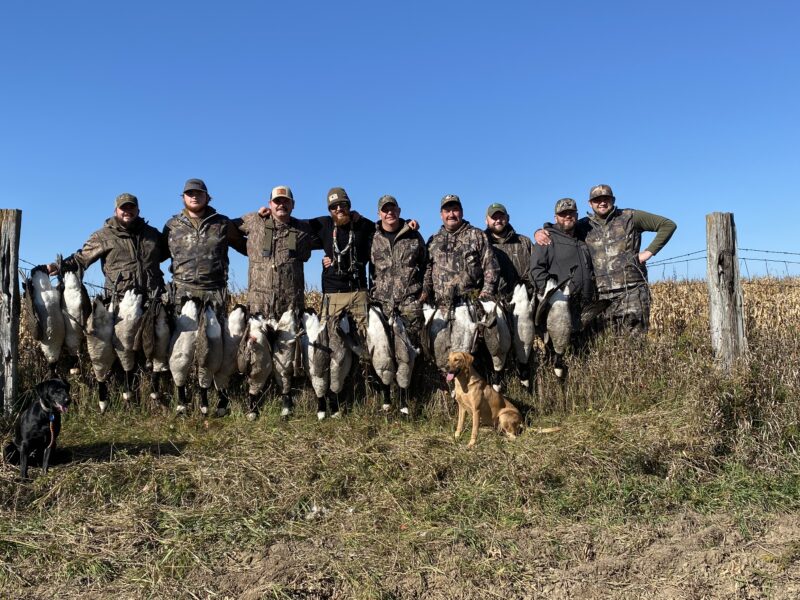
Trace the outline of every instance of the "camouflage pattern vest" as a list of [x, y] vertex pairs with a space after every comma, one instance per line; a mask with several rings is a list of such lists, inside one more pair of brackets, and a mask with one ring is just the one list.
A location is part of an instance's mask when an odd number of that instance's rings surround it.
[[634, 287], [647, 281], [646, 267], [638, 261], [638, 255], [641, 244], [641, 233], [633, 224], [633, 209], [615, 209], [604, 221], [594, 215], [581, 220], [586, 228], [585, 241], [589, 247], [594, 268], [597, 290], [602, 293]]
[[304, 263], [309, 260], [312, 250], [322, 246], [317, 237], [312, 233], [308, 223], [293, 218], [285, 225], [271, 218], [261, 218], [256, 212], [243, 216], [242, 230], [247, 234], [248, 276], [248, 303], [251, 311], [278, 318], [283, 312], [291, 307], [300, 310], [304, 308], [305, 281], [304, 276]]
[[172, 259], [170, 270], [175, 284], [180, 288], [191, 288], [205, 291], [226, 289], [228, 276], [228, 247], [227, 228], [234, 226], [228, 218], [214, 211], [203, 219], [197, 229], [185, 214], [174, 215], [167, 223], [169, 230], [167, 242]]

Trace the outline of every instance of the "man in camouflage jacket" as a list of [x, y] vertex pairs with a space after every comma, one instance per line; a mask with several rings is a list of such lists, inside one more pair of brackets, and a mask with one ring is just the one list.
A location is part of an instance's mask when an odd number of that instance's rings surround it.
[[228, 248], [232, 247], [240, 253], [246, 255], [246, 240], [235, 222], [208, 206], [211, 198], [203, 181], [199, 179], [191, 179], [186, 182], [183, 194], [184, 209], [168, 220], [163, 229], [162, 236], [165, 258], [172, 258], [171, 266], [173, 293], [176, 302], [183, 298], [195, 297], [203, 301], [210, 301], [224, 308], [227, 297], [228, 271]]
[[[161, 294], [164, 290], [164, 282], [160, 264], [163, 258], [160, 233], [139, 216], [138, 199], [132, 194], [124, 193], [117, 196], [115, 203], [115, 214], [105, 222], [104, 226], [91, 235], [80, 250], [63, 260], [61, 264], [62, 271], [80, 270], [84, 271], [99, 259], [105, 278], [105, 286], [108, 294], [113, 295], [118, 300], [126, 290], [133, 289], [146, 295]], [[58, 265], [52, 264], [47, 266], [50, 274], [58, 273]]]
[[[206, 184], [201, 179], [188, 179], [182, 194], [184, 209], [166, 222], [162, 234], [162, 242], [165, 256], [172, 259], [170, 270], [172, 274], [172, 293], [177, 311], [184, 300], [193, 298], [213, 306], [220, 324], [224, 329], [227, 318], [228, 276], [228, 250], [230, 246], [246, 256], [246, 239], [235, 222], [217, 212], [209, 204], [211, 197], [208, 193]], [[218, 390], [217, 417], [228, 414], [228, 397], [224, 390]], [[180, 387], [178, 391], [177, 413], [182, 414], [187, 410], [185, 387]], [[207, 411], [207, 388], [201, 388], [201, 410], [204, 415]]]
[[[389, 195], [384, 195], [378, 201], [378, 213], [379, 219], [372, 242], [370, 258], [372, 279], [371, 296], [373, 301], [379, 304], [387, 321], [396, 310], [402, 320], [410, 341], [416, 348], [420, 348], [420, 336], [425, 323], [421, 305], [424, 299], [423, 282], [427, 259], [427, 249], [424, 240], [418, 231], [410, 227], [409, 223], [400, 217], [401, 211], [396, 199]], [[390, 410], [390, 390], [384, 389], [384, 410]], [[400, 408], [401, 414], [408, 415], [409, 411], [404, 397]]]
[[243, 216], [238, 229], [247, 236], [248, 274], [248, 304], [251, 312], [260, 312], [277, 320], [289, 308], [302, 312], [305, 307], [304, 263], [308, 261], [313, 250], [322, 249], [322, 243], [307, 220], [300, 220], [291, 216], [294, 206], [293, 194], [289, 186], [277, 186], [272, 191], [269, 204], [270, 211], [263, 217], [258, 211]]
[[510, 217], [504, 205], [499, 203], [493, 203], [487, 208], [485, 233], [497, 259], [499, 270], [499, 275], [497, 291], [498, 296], [506, 300], [510, 299], [517, 284], [524, 283], [530, 294], [533, 290], [530, 278], [530, 264], [533, 248], [533, 244], [530, 238], [516, 232], [510, 222]]
[[414, 344], [417, 345], [423, 321], [421, 302], [424, 298], [423, 289], [423, 282], [427, 260], [427, 249], [424, 240], [418, 231], [411, 228], [408, 222], [400, 217], [401, 210], [394, 197], [386, 195], [379, 198], [378, 205], [379, 221], [372, 243], [370, 259], [372, 267], [372, 279], [371, 298], [380, 305], [384, 313], [388, 318], [396, 308], [406, 322]]
[[426, 294], [439, 306], [453, 306], [474, 296], [489, 300], [496, 293], [499, 269], [495, 255], [490, 246], [485, 233], [471, 225], [463, 219], [463, 210], [459, 196], [450, 194], [442, 199], [440, 212], [443, 223], [442, 228], [429, 238], [427, 245], [429, 261], [425, 272], [424, 287]]
[[[321, 239], [313, 232], [308, 220], [299, 220], [291, 216], [294, 206], [293, 194], [289, 186], [278, 186], [272, 189], [268, 210], [261, 210], [245, 215], [239, 223], [239, 230], [247, 236], [248, 274], [248, 304], [250, 312], [260, 312], [278, 322], [285, 311], [290, 310], [295, 311], [295, 318], [299, 319], [305, 307], [304, 263], [309, 260], [312, 250], [322, 249]], [[290, 376], [278, 378], [281, 386], [282, 416], [287, 419], [294, 409]], [[258, 401], [253, 401], [249, 407], [251, 414], [259, 414]]]

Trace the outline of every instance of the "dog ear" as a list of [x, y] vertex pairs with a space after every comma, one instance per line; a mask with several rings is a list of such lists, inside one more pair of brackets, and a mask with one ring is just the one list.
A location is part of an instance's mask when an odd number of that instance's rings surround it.
[[471, 368], [473, 364], [474, 360], [474, 359], [473, 355], [465, 352], [463, 354], [463, 358], [465, 365], [466, 368]]

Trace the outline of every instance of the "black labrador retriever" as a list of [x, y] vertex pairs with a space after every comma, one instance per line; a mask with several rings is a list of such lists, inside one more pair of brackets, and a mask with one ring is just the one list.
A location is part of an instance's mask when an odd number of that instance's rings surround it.
[[14, 464], [19, 461], [21, 478], [27, 479], [28, 461], [33, 456], [41, 456], [43, 473], [47, 472], [52, 451], [56, 448], [56, 440], [61, 430], [61, 414], [66, 412], [71, 400], [69, 396], [70, 387], [68, 383], [59, 379], [51, 379], [39, 383], [34, 390], [34, 398], [18, 420], [13, 441], [6, 446], [4, 453], [6, 462]]

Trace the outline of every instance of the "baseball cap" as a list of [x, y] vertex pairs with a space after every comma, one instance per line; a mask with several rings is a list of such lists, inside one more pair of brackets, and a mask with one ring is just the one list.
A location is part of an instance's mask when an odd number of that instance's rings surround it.
[[186, 181], [183, 192], [186, 193], [186, 192], [195, 190], [198, 191], [202, 191], [208, 193], [207, 187], [203, 180], [194, 178]]
[[329, 207], [333, 205], [345, 202], [349, 205], [350, 204], [350, 200], [344, 188], [338, 187], [334, 187], [329, 190], [327, 197], [327, 202]]
[[508, 212], [506, 208], [503, 204], [499, 203], [491, 203], [487, 209], [486, 216], [490, 217], [496, 213], [501, 212], [507, 216]]
[[389, 204], [393, 204], [399, 206], [398, 202], [393, 196], [389, 195], [384, 195], [379, 198], [378, 203], [378, 210], [381, 210], [385, 205]]
[[557, 201], [555, 205], [555, 214], [570, 210], [577, 212], [577, 204], [575, 200], [571, 198], [562, 198]]
[[132, 194], [128, 193], [122, 193], [116, 197], [115, 204], [116, 208], [120, 208], [122, 206], [126, 204], [134, 204], [138, 209], [138, 200], [136, 196]]
[[591, 188], [590, 193], [589, 199], [590, 201], [596, 198], [605, 196], [609, 197], [613, 199], [614, 197], [613, 192], [610, 186], [604, 184], [600, 184]]
[[270, 202], [278, 198], [286, 198], [294, 202], [292, 190], [287, 186], [276, 186], [271, 190]]
[[461, 202], [459, 196], [454, 194], [447, 194], [442, 198], [440, 207], [443, 208], [446, 204], [453, 203], [457, 203], [461, 208]]

